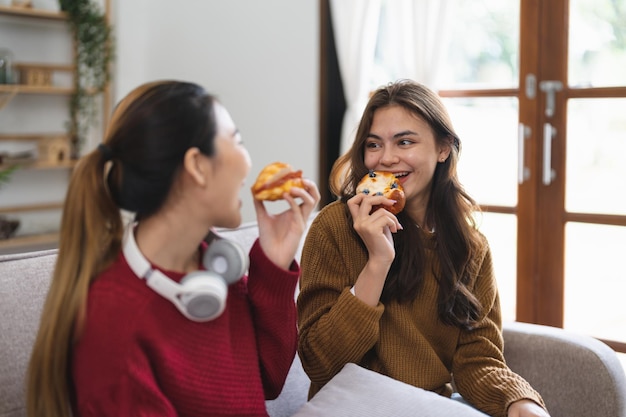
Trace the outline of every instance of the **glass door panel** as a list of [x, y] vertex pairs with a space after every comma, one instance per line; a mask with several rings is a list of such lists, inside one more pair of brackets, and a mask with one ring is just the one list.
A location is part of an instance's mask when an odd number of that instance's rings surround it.
[[576, 223], [567, 223], [566, 228], [566, 246], [565, 269], [566, 273], [564, 327], [579, 332], [607, 340], [626, 340], [626, 308], [624, 308], [624, 294], [626, 294], [626, 270], [624, 266], [624, 257], [626, 253], [626, 227]]
[[513, 207], [517, 204], [517, 166], [518, 150], [517, 143], [518, 99], [511, 97], [501, 98], [446, 98], [444, 101], [462, 144], [460, 160], [458, 167], [459, 177], [469, 194], [482, 205], [508, 206]]
[[514, 321], [516, 316], [516, 268], [517, 236], [517, 217], [513, 215], [483, 212], [476, 215], [476, 220], [480, 230], [488, 239], [492, 255], [495, 274], [499, 290], [503, 321]]
[[439, 68], [441, 87], [447, 89], [486, 88], [509, 88], [518, 86], [519, 72], [519, 45], [520, 5], [518, 1], [487, 0], [449, 0], [447, 8], [450, 26], [445, 35], [450, 37], [446, 64]]
[[569, 24], [567, 31], [567, 82], [562, 92], [567, 99], [563, 104], [565, 126], [564, 195], [562, 212], [565, 219], [563, 258], [552, 248], [543, 248], [557, 262], [563, 259], [563, 327], [604, 339], [623, 351], [626, 338], [626, 311], [623, 307], [623, 295], [626, 290], [626, 274], [622, 266], [626, 245], [626, 188], [623, 181], [626, 176], [626, 167], [622, 157], [626, 151], [626, 55], [626, 2], [610, 0], [570, 0], [562, 2], [568, 8]]
[[569, 84], [574, 87], [601, 87], [626, 85], [626, 24], [626, 5], [625, 1], [605, 0], [569, 0], [570, 8], [569, 47], [568, 65], [569, 69]]
[[570, 100], [568, 104], [566, 186], [566, 211], [576, 212], [626, 215], [626, 165], [623, 160], [626, 149], [626, 99], [607, 98], [605, 99], [580, 99]]

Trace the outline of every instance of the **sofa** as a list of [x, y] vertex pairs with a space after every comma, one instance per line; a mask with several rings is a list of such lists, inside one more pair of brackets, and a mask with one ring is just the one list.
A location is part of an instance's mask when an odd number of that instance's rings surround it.
[[[614, 351], [605, 344], [591, 337], [552, 327], [518, 322], [504, 323], [505, 357], [510, 367], [529, 381], [543, 396], [552, 417], [626, 417], [626, 378], [623, 367]], [[366, 416], [477, 416], [484, 415], [470, 407], [349, 364], [311, 400], [307, 401], [309, 381], [296, 355], [282, 393], [277, 399], [266, 401], [270, 417], [296, 417], [329, 416], [333, 417]], [[25, 417], [24, 392], [25, 374], [32, 344], [36, 333], [40, 314], [57, 254], [55, 249], [18, 254], [0, 255], [0, 417]], [[255, 223], [247, 223], [234, 230], [220, 230], [221, 236], [236, 241], [248, 250], [257, 237], [258, 229]]]

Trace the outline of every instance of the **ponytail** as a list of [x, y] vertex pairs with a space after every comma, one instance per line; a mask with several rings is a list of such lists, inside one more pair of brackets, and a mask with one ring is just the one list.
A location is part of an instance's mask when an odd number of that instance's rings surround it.
[[80, 334], [86, 308], [88, 290], [92, 280], [114, 260], [121, 247], [123, 227], [119, 211], [111, 199], [105, 184], [105, 168], [107, 160], [100, 150], [95, 150], [81, 159], [74, 170], [69, 185], [63, 211], [59, 249], [50, 288], [43, 308], [39, 330], [33, 348], [27, 376], [27, 411], [29, 417], [51, 416], [65, 417], [71, 415], [70, 400], [73, 394], [71, 371], [71, 352], [73, 344]]

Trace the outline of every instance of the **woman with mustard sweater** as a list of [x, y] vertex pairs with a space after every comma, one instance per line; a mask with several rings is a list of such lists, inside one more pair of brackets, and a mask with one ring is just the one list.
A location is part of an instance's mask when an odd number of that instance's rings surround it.
[[[299, 339], [298, 351], [304, 368], [312, 382], [309, 395], [313, 396], [348, 363], [354, 363], [404, 382], [448, 397], [460, 395], [464, 401], [489, 415], [497, 417], [549, 417], [542, 398], [524, 379], [510, 370], [504, 360], [499, 298], [488, 241], [477, 229], [473, 216], [478, 207], [459, 182], [456, 170], [461, 144], [453, 129], [447, 112], [437, 95], [420, 84], [405, 79], [374, 91], [364, 112], [351, 149], [336, 162], [331, 173], [331, 189], [340, 199], [323, 208], [314, 221], [306, 238], [301, 261], [302, 274], [298, 301]], [[370, 171], [391, 171], [398, 179], [405, 193], [405, 209], [396, 215], [375, 206], [391, 207], [395, 202], [383, 196], [355, 192], [359, 181]]]

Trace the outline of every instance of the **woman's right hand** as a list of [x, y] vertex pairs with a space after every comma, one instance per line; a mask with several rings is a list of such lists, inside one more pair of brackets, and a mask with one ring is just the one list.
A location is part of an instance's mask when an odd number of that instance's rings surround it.
[[[320, 200], [320, 194], [316, 184], [310, 180], [303, 178], [304, 188], [297, 187], [291, 188], [291, 194], [285, 194], [284, 198], [290, 207], [281, 213], [271, 215], [267, 210], [263, 201], [253, 199], [254, 203], [259, 230], [259, 240], [262, 248], [267, 257], [274, 263], [284, 269], [288, 269], [292, 263], [311, 214]], [[300, 198], [300, 202], [295, 200]]]
[[391, 234], [403, 229], [395, 215], [384, 209], [378, 209], [372, 213], [372, 207], [379, 205], [392, 206], [394, 201], [381, 196], [369, 196], [365, 194], [358, 194], [348, 200], [347, 204], [353, 219], [353, 227], [365, 244], [369, 254], [369, 260], [378, 262], [391, 264], [395, 256], [395, 251], [392, 236]]
[[384, 209], [378, 209], [372, 212], [373, 207], [379, 205], [390, 206], [395, 202], [382, 196], [370, 196], [363, 194], [358, 194], [347, 201], [353, 220], [353, 227], [363, 241], [368, 251], [368, 261], [358, 276], [353, 288], [354, 295], [365, 303], [373, 307], [379, 303], [389, 269], [395, 257], [395, 251], [392, 234], [402, 229], [395, 215]]

